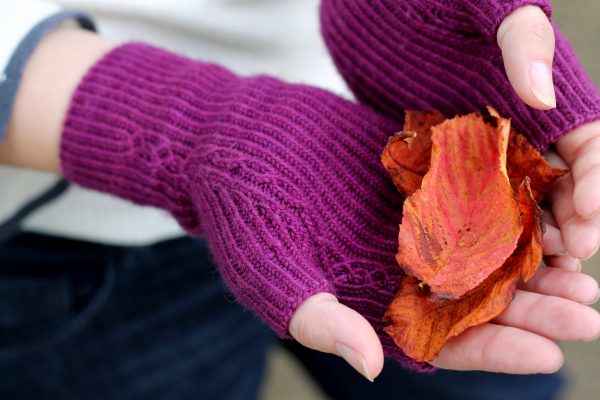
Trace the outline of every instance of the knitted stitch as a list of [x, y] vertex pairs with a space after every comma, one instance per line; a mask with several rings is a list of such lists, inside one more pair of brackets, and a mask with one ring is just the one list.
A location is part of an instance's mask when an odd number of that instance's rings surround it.
[[498, 26], [505, 17], [519, 7], [530, 4], [539, 6], [550, 16], [550, 2], [542, 0], [378, 0], [360, 1], [323, 0], [321, 9], [322, 31], [327, 45], [339, 70], [358, 99], [388, 116], [396, 117], [406, 109], [437, 109], [450, 116], [481, 110], [490, 104], [504, 116], [511, 117], [515, 128], [526, 135], [538, 149], [544, 150], [561, 136], [582, 124], [600, 118], [600, 96], [581, 66], [565, 37], [556, 29], [556, 50], [553, 70], [557, 101], [557, 109], [550, 111], [540, 111], [527, 106], [519, 99], [506, 77], [502, 55], [495, 38]]
[[304, 299], [318, 292], [329, 292], [366, 317], [380, 335], [387, 352], [415, 370], [431, 370], [430, 365], [417, 363], [403, 355], [382, 331], [382, 316], [397, 290], [401, 272], [394, 260], [403, 202], [378, 159], [388, 137], [401, 127], [401, 121], [391, 122], [367, 108], [349, 102], [320, 89], [286, 83], [264, 76], [241, 78], [220, 67], [192, 60], [141, 44], [127, 44], [113, 50], [90, 70], [75, 92], [64, 124], [61, 151], [63, 173], [70, 181], [146, 205], [168, 209], [188, 232], [206, 237], [222, 276], [238, 299], [261, 316], [280, 336], [289, 337], [288, 326], [293, 312]]

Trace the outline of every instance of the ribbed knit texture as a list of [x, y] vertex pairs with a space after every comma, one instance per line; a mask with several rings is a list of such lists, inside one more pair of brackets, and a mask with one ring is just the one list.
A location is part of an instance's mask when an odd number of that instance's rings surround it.
[[497, 28], [503, 19], [517, 8], [528, 4], [540, 6], [550, 16], [550, 2], [539, 0], [419, 0], [371, 0], [361, 1], [323, 0], [321, 9], [322, 31], [328, 47], [338, 68], [359, 100], [392, 117], [399, 115], [406, 109], [438, 109], [449, 116], [482, 110], [490, 104], [504, 116], [511, 117], [516, 128], [527, 136], [538, 149], [543, 150], [564, 134], [584, 123], [600, 118], [600, 96], [581, 66], [564, 36], [557, 30], [556, 52], [553, 70], [558, 108], [551, 111], [539, 111], [527, 106], [517, 97], [506, 76], [501, 52], [496, 41]]
[[322, 90], [301, 85], [293, 85], [263, 76], [240, 78], [218, 66], [194, 61], [142, 44], [127, 44], [113, 50], [93, 67], [76, 90], [64, 126], [61, 152], [63, 173], [70, 181], [142, 204], [165, 208], [193, 235], [205, 234], [220, 272], [239, 301], [256, 312], [280, 335], [287, 338], [290, 316], [304, 299], [318, 292], [332, 292], [344, 303], [364, 315], [380, 334], [388, 353], [412, 368], [425, 371], [432, 367], [407, 359], [382, 331], [382, 316], [397, 290], [401, 273], [394, 260], [402, 201], [378, 159], [388, 137], [401, 127], [401, 122], [391, 122], [363, 106], [358, 106]]

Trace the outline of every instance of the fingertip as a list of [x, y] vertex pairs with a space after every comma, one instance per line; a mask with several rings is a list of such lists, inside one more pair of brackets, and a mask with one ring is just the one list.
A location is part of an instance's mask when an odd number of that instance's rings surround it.
[[491, 324], [488, 323], [471, 328], [448, 342], [432, 364], [440, 368], [459, 370], [480, 370], [485, 371], [518, 374], [551, 373], [556, 372], [562, 366], [564, 359], [563, 353], [556, 343], [549, 339], [533, 333], [516, 328]]
[[540, 371], [540, 373], [545, 374], [553, 374], [561, 370], [564, 364], [565, 360], [564, 354], [563, 354], [561, 349], [559, 348], [553, 352], [556, 354], [552, 354], [548, 362], [548, 368], [544, 370]]
[[597, 311], [592, 308], [588, 307], [588, 308], [593, 315], [588, 322], [587, 326], [589, 330], [587, 335], [582, 339], [587, 342], [591, 342], [597, 340], [600, 336], [600, 315]]
[[554, 29], [545, 14], [539, 7], [531, 6], [525, 6], [516, 10], [505, 19], [500, 26], [497, 33], [498, 44], [502, 50], [506, 72], [509, 80], [518, 96], [527, 104], [535, 109], [548, 110], [556, 108], [556, 98], [552, 75], [552, 64], [554, 55], [555, 41]]
[[[600, 214], [600, 186], [594, 182], [589, 182], [588, 176], [584, 176], [575, 184], [573, 196], [573, 205], [576, 213], [584, 219], [588, 220], [592, 219]], [[594, 178], [600, 178], [600, 172], [594, 174]]]
[[584, 301], [584, 304], [589, 305], [593, 305], [597, 303], [600, 298], [600, 289], [597, 289], [597, 293], [593, 299], [589, 301]]
[[568, 251], [562, 237], [561, 231], [557, 228], [547, 224], [543, 239], [543, 247], [544, 255], [551, 256], [549, 255], [563, 256], [568, 254]]
[[544, 262], [548, 267], [574, 272], [580, 272], [582, 268], [581, 261], [578, 259], [569, 255], [565, 255], [563, 256], [548, 256], [544, 258]]
[[596, 227], [588, 221], [581, 221], [577, 219], [571, 219], [562, 226], [563, 235], [569, 254], [578, 259], [583, 260], [588, 260], [595, 254], [600, 246], [600, 233]]
[[383, 368], [384, 360], [383, 350], [376, 332], [366, 319], [357, 312], [338, 302], [334, 296], [328, 293], [320, 293], [312, 296], [303, 302], [293, 315], [289, 328], [290, 333], [298, 342], [307, 347], [320, 351], [335, 354], [341, 357], [362, 375], [371, 382], [380, 374]]

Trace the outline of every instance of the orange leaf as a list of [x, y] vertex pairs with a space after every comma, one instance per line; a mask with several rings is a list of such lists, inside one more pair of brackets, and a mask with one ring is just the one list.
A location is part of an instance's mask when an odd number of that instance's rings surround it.
[[521, 183], [526, 176], [531, 177], [531, 189], [536, 201], [540, 202], [551, 189], [555, 181], [569, 171], [551, 167], [539, 152], [529, 143], [525, 137], [512, 130], [510, 135], [508, 151], [508, 158], [507, 169], [513, 190], [517, 191]]
[[463, 297], [454, 300], [438, 301], [429, 300], [427, 290], [420, 287], [416, 278], [408, 276], [403, 277], [399, 291], [383, 318], [389, 325], [384, 329], [387, 334], [391, 336], [397, 346], [402, 349], [405, 354], [418, 361], [430, 361], [436, 357], [446, 342], [451, 338], [458, 335], [468, 328], [488, 321], [500, 314], [510, 302], [514, 295], [519, 274], [519, 270], [512, 263], [494, 272], [479, 286], [466, 293]]
[[521, 268], [521, 278], [526, 282], [533, 276], [541, 264], [543, 255], [543, 231], [541, 219], [541, 210], [538, 206], [531, 189], [530, 184], [530, 178], [526, 177], [518, 188], [517, 199], [521, 216], [521, 222], [523, 226], [523, 232], [519, 240], [517, 248], [511, 257], [519, 259], [517, 261]]
[[493, 127], [485, 123], [481, 115], [473, 114], [463, 117], [457, 117], [433, 128], [431, 167], [423, 179], [421, 188], [405, 201], [399, 237], [399, 250], [396, 256], [397, 261], [407, 274], [414, 276], [430, 287], [433, 298], [442, 299], [458, 298], [475, 287], [501, 266], [514, 250], [522, 230], [517, 206], [514, 200], [506, 171], [506, 149], [511, 123], [507, 120], [499, 120], [499, 127]]
[[447, 341], [472, 326], [487, 322], [501, 313], [511, 301], [519, 278], [526, 282], [535, 274], [542, 261], [543, 231], [540, 209], [537, 204], [549, 191], [556, 180], [567, 172], [550, 166], [525, 138], [511, 129], [509, 120], [501, 118], [494, 109], [488, 107], [489, 117], [473, 114], [438, 124], [439, 120], [427, 125], [431, 115], [441, 118], [441, 114], [408, 113], [406, 128], [412, 124], [422, 131], [415, 132], [408, 129], [390, 140], [381, 158], [400, 191], [412, 195], [405, 201], [399, 239], [398, 263], [408, 275], [402, 278], [400, 288], [384, 317], [388, 325], [385, 330], [405, 353], [418, 361], [430, 361], [437, 355]]
[[390, 138], [382, 154], [381, 159], [383, 164], [389, 172], [396, 187], [404, 196], [410, 196], [420, 187], [423, 177], [429, 168], [431, 149], [431, 128], [443, 122], [446, 118], [438, 111], [431, 110], [421, 112], [407, 111], [405, 115], [405, 123], [403, 131]]
[[539, 267], [542, 259], [542, 235], [539, 215], [540, 211], [529, 187], [529, 178], [526, 178], [519, 187], [518, 198], [524, 229], [515, 251], [506, 261], [502, 267], [493, 273], [477, 287], [471, 290], [459, 299], [440, 301], [432, 301], [426, 288], [422, 288], [418, 280], [409, 276], [404, 277], [399, 290], [384, 317], [388, 325], [385, 330], [406, 354], [418, 361], [431, 361], [439, 352], [447, 341], [470, 327], [489, 321], [497, 316], [508, 306], [514, 295], [519, 277], [528, 280]]

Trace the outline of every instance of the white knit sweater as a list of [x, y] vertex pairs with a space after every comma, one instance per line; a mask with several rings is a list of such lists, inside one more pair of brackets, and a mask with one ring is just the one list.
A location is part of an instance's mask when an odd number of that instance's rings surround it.
[[[101, 34], [119, 42], [135, 40], [151, 43], [195, 58], [217, 62], [241, 74], [267, 73], [289, 81], [307, 83], [323, 87], [347, 96], [349, 92], [336, 72], [319, 35], [318, 16], [318, 0], [58, 0], [53, 2], [65, 9], [74, 9], [86, 12], [94, 18]], [[182, 235], [183, 232], [167, 214], [160, 210], [138, 206], [107, 195], [73, 187], [61, 198], [29, 218], [24, 225], [28, 230], [106, 243], [127, 244], [145, 244]], [[4, 220], [25, 201], [52, 184], [58, 177], [48, 174], [0, 166], [0, 221]], [[0, 28], [0, 39], [3, 31], [12, 28], [3, 24]], [[24, 16], [15, 15], [12, 19], [17, 21]]]

